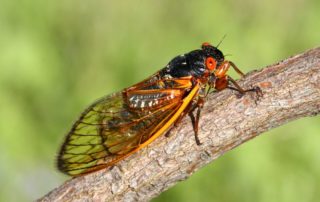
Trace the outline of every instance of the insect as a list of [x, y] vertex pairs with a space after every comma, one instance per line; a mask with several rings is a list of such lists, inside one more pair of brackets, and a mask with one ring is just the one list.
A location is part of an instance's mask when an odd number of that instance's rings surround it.
[[244, 89], [237, 84], [238, 83], [226, 74], [231, 66], [236, 72], [242, 76], [244, 75], [233, 62], [225, 60], [223, 53], [216, 47], [204, 42], [201, 48], [173, 58], [165, 67], [148, 78], [136, 84], [121, 91], [106, 96], [95, 102], [84, 111], [79, 118], [73, 125], [64, 142], [58, 155], [57, 164], [59, 170], [69, 175], [75, 176], [89, 173], [110, 166], [141, 149], [149, 144], [162, 134], [168, 133], [173, 126], [178, 124], [182, 117], [189, 115], [193, 125], [196, 144], [201, 145], [200, 141], [198, 137], [198, 127], [201, 110], [205, 102], [206, 97], [211, 89], [222, 90], [226, 88], [230, 88], [237, 91], [242, 95], [250, 91], [255, 91], [260, 96], [261, 92], [260, 88], [256, 87], [249, 89]]

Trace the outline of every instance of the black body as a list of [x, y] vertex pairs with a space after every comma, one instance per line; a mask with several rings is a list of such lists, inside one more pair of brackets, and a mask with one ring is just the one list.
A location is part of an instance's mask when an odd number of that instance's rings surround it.
[[186, 54], [180, 55], [171, 60], [165, 68], [160, 71], [160, 76], [164, 76], [168, 75], [174, 78], [178, 78], [188, 76], [192, 76], [196, 78], [202, 78], [205, 73], [207, 70], [206, 66], [205, 61], [207, 57], [213, 57], [217, 62], [217, 66], [218, 66], [224, 61], [224, 57], [222, 52], [218, 49], [216, 47], [210, 46], [203, 46], [202, 49], [195, 50], [190, 52]]

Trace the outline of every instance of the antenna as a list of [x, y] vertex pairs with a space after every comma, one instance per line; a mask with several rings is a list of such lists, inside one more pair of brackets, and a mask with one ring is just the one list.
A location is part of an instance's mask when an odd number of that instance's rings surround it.
[[231, 56], [233, 55], [231, 54], [225, 54], [224, 57]]
[[219, 46], [226, 37], [226, 34], [225, 34], [220, 41], [216, 47], [217, 49]]

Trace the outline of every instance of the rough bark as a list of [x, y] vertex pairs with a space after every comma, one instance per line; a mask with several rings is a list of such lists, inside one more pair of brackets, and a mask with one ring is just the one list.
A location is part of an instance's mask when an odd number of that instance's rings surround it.
[[203, 144], [199, 146], [195, 143], [194, 134], [189, 117], [185, 117], [179, 126], [174, 129], [170, 137], [161, 136], [147, 147], [113, 166], [90, 174], [69, 180], [43, 197], [38, 201], [149, 201], [178, 182], [186, 179], [200, 168], [214, 160], [233, 148], [238, 146], [264, 132], [293, 120], [303, 117], [316, 115], [320, 113], [320, 48], [315, 48], [260, 70], [251, 72], [238, 82], [243, 87], [258, 86], [262, 89], [263, 97], [256, 101], [255, 93], [249, 93], [239, 99], [234, 91], [228, 90], [210, 94], [203, 110], [200, 122], [200, 140]]

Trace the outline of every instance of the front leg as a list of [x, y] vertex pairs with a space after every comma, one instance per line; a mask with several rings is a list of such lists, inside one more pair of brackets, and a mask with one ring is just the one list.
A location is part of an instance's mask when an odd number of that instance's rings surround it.
[[[234, 90], [240, 93], [241, 94], [237, 97], [241, 98], [245, 93], [250, 92], [256, 92], [256, 93], [258, 97], [262, 97], [263, 94], [262, 93], [261, 89], [257, 86], [254, 87], [249, 89], [244, 89], [233, 79], [227, 75], [226, 75], [222, 77], [217, 79], [215, 83], [215, 89], [219, 90], [219, 91], [224, 89], [227, 88]], [[233, 85], [234, 86], [230, 86], [230, 81]]]

